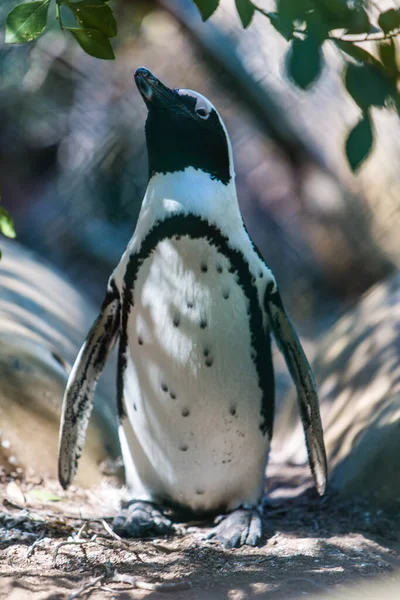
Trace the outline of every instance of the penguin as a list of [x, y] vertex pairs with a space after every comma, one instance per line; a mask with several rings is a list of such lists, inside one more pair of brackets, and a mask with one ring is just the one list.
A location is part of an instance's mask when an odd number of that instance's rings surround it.
[[150, 176], [134, 234], [108, 283], [104, 302], [71, 371], [64, 398], [60, 430], [58, 471], [61, 485], [67, 488], [76, 472], [90, 415], [96, 384], [112, 347], [118, 344], [117, 397], [120, 442], [130, 500], [113, 522], [117, 534], [130, 537], [162, 536], [173, 531], [172, 514], [204, 516], [220, 515], [207, 537], [220, 541], [226, 547], [258, 544], [262, 536], [262, 500], [274, 415], [274, 377], [271, 350], [271, 331], [284, 356], [297, 392], [311, 471], [319, 494], [325, 494], [327, 467], [316, 385], [307, 358], [284, 308], [275, 278], [247, 233], [238, 204], [232, 150], [225, 124], [213, 104], [201, 94], [187, 89], [170, 89], [143, 66], [135, 72], [135, 82], [148, 110], [145, 128]]

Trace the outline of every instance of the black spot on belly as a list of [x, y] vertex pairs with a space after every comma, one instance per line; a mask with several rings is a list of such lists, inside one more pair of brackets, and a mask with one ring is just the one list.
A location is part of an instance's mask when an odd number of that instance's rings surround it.
[[[251, 335], [251, 344], [256, 351], [255, 367], [257, 371], [259, 388], [262, 392], [260, 411], [262, 423], [262, 434], [271, 436], [274, 408], [274, 383], [269, 331], [265, 332], [263, 324], [263, 313], [258, 290], [252, 282], [252, 274], [247, 260], [243, 252], [234, 247], [229, 237], [223, 234], [221, 230], [213, 224], [195, 215], [182, 213], [156, 222], [141, 244], [140, 251], [130, 255], [123, 282], [124, 293], [121, 298], [120, 331], [120, 341], [118, 359], [118, 370], [117, 391], [118, 413], [121, 418], [124, 414], [123, 407], [124, 375], [127, 365], [128, 343], [128, 321], [134, 298], [134, 286], [144, 261], [149, 258], [161, 240], [181, 236], [191, 240], [206, 240], [227, 260], [224, 272], [230, 264], [230, 272], [235, 273], [235, 277], [245, 296], [249, 307], [249, 324]], [[280, 303], [279, 293], [273, 293], [276, 284], [270, 280], [264, 295], [267, 313], [269, 302]], [[114, 284], [113, 294], [118, 298], [118, 292]], [[262, 261], [262, 257], [255, 246], [253, 246]], [[215, 262], [215, 268], [222, 263]]]
[[182, 238], [181, 237], [180, 235], [176, 235], [175, 238], [176, 241], [178, 241]]
[[188, 417], [190, 415], [190, 411], [187, 407], [183, 408], [181, 413], [183, 417]]
[[232, 405], [230, 408], [230, 411], [229, 411], [232, 416], [235, 416], [237, 412], [236, 407]]
[[223, 269], [221, 265], [217, 264], [216, 268], [217, 272], [221, 274], [223, 271]]
[[209, 349], [207, 348], [205, 348], [203, 352], [204, 357], [210, 356], [209, 355]]
[[199, 488], [196, 488], [195, 493], [198, 495], [204, 495], [204, 493], [205, 493], [203, 489]]
[[137, 407], [135, 403], [133, 406], [133, 407], [135, 411], [137, 411]]
[[139, 345], [143, 345], [143, 339], [140, 335], [138, 338], [138, 343]]
[[173, 398], [173, 400], [176, 399], [176, 394], [174, 392], [170, 392], [170, 396], [172, 400]]
[[224, 299], [228, 299], [230, 294], [229, 290], [224, 290], [222, 293], [222, 295]]
[[207, 359], [206, 357], [205, 364], [207, 367], [211, 367], [213, 364], [213, 359], [210, 357], [208, 357]]
[[252, 281], [253, 285], [256, 281], [256, 277], [253, 276], [251, 279], [251, 283]]
[[188, 445], [186, 444], [181, 444], [179, 448], [182, 452], [186, 452], [188, 449]]
[[187, 303], [187, 308], [189, 309], [193, 309], [194, 305], [194, 303], [189, 301]]
[[259, 273], [259, 277], [262, 278], [263, 278], [263, 273], [261, 270]]
[[168, 392], [168, 387], [166, 383], [164, 382], [161, 383], [161, 388], [164, 392]]
[[180, 322], [180, 318], [179, 315], [175, 315], [173, 319], [173, 323], [174, 327], [179, 327]]
[[208, 268], [206, 263], [202, 262], [201, 265], [201, 271], [204, 272], [204, 273], [208, 271]]
[[201, 329], [205, 329], [207, 326], [207, 321], [205, 319], [201, 319], [200, 323], [200, 327]]

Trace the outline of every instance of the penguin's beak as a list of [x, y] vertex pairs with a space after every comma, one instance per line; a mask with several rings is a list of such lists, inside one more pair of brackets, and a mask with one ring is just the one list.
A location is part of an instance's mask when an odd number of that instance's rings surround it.
[[148, 108], [155, 107], [167, 107], [176, 103], [176, 93], [171, 89], [166, 86], [150, 71], [144, 67], [139, 67], [134, 74], [136, 84], [141, 95]]

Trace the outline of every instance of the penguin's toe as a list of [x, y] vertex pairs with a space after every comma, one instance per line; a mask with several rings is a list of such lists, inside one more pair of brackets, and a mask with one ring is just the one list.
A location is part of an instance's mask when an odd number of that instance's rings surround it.
[[262, 536], [262, 522], [261, 517], [257, 509], [239, 509], [234, 511], [218, 522], [218, 524], [206, 535], [206, 539], [214, 539], [222, 543], [225, 548], [236, 548], [244, 545], [255, 546], [259, 543]]
[[148, 502], [134, 501], [115, 518], [113, 524], [114, 531], [121, 537], [142, 538], [158, 537], [170, 534], [174, 532], [174, 528], [171, 520], [166, 517], [154, 504]]

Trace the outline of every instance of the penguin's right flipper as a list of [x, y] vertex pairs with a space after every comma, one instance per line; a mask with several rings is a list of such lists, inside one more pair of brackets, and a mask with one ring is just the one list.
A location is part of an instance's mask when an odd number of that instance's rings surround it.
[[76, 473], [78, 463], [84, 443], [87, 427], [93, 404], [93, 396], [98, 379], [104, 367], [107, 358], [116, 340], [119, 325], [120, 303], [118, 291], [113, 281], [111, 279], [101, 310], [90, 331], [78, 355], [69, 377], [63, 401], [60, 429], [58, 461], [58, 474], [60, 483], [64, 489], [68, 487]]
[[311, 369], [300, 342], [294, 329], [286, 313], [276, 284], [271, 288], [271, 282], [265, 293], [265, 308], [278, 346], [283, 354], [297, 391], [298, 402], [304, 431], [310, 467], [319, 494], [323, 495], [326, 489], [327, 475], [327, 463], [319, 407], [317, 390]]

